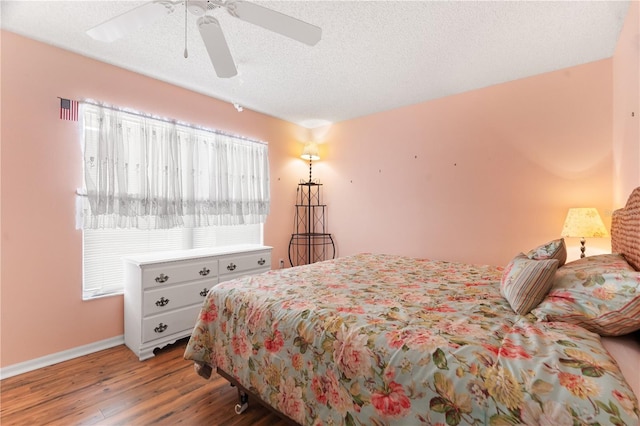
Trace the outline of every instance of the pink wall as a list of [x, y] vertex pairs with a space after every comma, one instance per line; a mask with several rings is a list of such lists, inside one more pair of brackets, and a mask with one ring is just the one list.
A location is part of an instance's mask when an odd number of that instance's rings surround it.
[[632, 1], [613, 58], [613, 100], [613, 136], [614, 158], [614, 208], [623, 206], [629, 194], [635, 187], [640, 186], [640, 1]]
[[121, 296], [85, 302], [81, 301], [81, 232], [74, 228], [74, 190], [82, 185], [78, 123], [58, 120], [59, 96], [75, 99], [89, 98], [269, 141], [273, 201], [269, 218], [265, 228], [265, 243], [274, 246], [273, 267], [277, 267], [277, 259], [285, 257], [291, 226], [291, 206], [295, 199], [295, 184], [305, 168], [302, 161], [290, 161], [299, 145], [295, 138], [299, 128], [290, 123], [250, 111], [239, 113], [229, 104], [3, 31], [2, 36], [2, 97], [1, 138], [2, 142], [1, 175], [2, 192], [1, 325], [1, 366], [7, 366], [123, 334], [123, 304]]
[[506, 264], [514, 255], [559, 236], [566, 211], [571, 206], [595, 206], [604, 214], [610, 210], [612, 179], [612, 77], [609, 59], [340, 123], [333, 126], [324, 145], [326, 161], [319, 161], [315, 175], [324, 182], [331, 232], [335, 233], [341, 256], [363, 251], [384, 252], [476, 263]]

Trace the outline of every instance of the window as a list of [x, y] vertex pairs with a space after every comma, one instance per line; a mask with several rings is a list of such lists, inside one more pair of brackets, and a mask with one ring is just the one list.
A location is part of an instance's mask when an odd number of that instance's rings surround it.
[[83, 119], [84, 197], [79, 197], [78, 224], [83, 230], [83, 298], [88, 299], [123, 292], [122, 257], [128, 254], [219, 246], [247, 243], [263, 243], [262, 226], [269, 211], [269, 177], [267, 144], [141, 115], [83, 102], [81, 106]]
[[216, 226], [197, 228], [183, 228], [142, 230], [138, 229], [83, 229], [83, 300], [122, 293], [124, 280], [122, 257], [131, 254], [161, 251], [211, 247], [250, 243], [263, 244], [262, 224], [254, 225]]

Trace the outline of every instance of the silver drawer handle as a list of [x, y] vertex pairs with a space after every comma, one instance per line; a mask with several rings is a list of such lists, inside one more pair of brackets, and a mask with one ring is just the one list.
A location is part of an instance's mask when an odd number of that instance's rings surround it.
[[154, 331], [157, 333], [161, 333], [165, 331], [168, 327], [168, 325], [161, 323], [156, 327], [155, 326]]
[[156, 276], [155, 281], [158, 283], [162, 283], [166, 282], [169, 278], [170, 277], [162, 273], [157, 277]]
[[227, 270], [232, 271], [234, 271], [235, 270], [237, 266], [233, 263], [231, 263], [227, 266]]
[[208, 293], [208, 289], [206, 288], [205, 287], [200, 293], [199, 292], [200, 296], [205, 297]]
[[170, 300], [163, 297], [161, 297], [157, 302], [156, 300], [155, 305], [161, 307], [162, 307], [168, 304]]
[[203, 269], [199, 271], [199, 274], [202, 276], [206, 276], [210, 273], [210, 269], [209, 269], [205, 267], [203, 267]]
[[258, 264], [261, 266], [265, 264], [266, 262], [266, 260], [262, 258], [261, 257], [258, 261]]

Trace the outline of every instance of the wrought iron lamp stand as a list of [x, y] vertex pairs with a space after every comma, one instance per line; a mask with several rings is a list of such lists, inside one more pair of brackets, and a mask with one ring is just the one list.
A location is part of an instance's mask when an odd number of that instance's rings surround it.
[[310, 161], [309, 174], [309, 181], [298, 183], [295, 211], [294, 227], [289, 246], [289, 261], [292, 267], [335, 258], [335, 246], [332, 235], [326, 231], [325, 217], [326, 205], [322, 204], [321, 197], [322, 184], [312, 180], [312, 161]]

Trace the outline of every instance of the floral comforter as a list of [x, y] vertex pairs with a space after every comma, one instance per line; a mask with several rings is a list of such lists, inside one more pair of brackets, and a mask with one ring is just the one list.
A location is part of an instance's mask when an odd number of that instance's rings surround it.
[[596, 334], [566, 323], [536, 322], [532, 316], [517, 316], [498, 291], [502, 268], [380, 255], [364, 254], [227, 281], [210, 290], [184, 355], [199, 366], [219, 367], [275, 408], [302, 425], [592, 425], [638, 425], [638, 401]]

